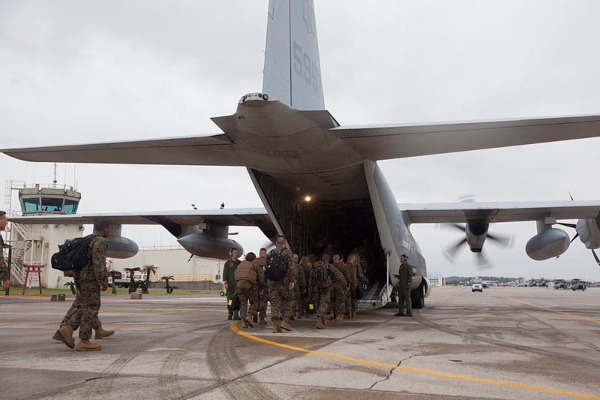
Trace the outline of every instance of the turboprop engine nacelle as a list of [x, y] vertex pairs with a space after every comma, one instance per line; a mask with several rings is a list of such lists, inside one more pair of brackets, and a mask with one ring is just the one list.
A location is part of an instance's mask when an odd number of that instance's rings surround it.
[[107, 244], [107, 257], [122, 259], [128, 258], [132, 257], [136, 255], [138, 251], [138, 245], [132, 240], [125, 237], [119, 236], [115, 236], [109, 235], [105, 240]]
[[526, 252], [531, 259], [538, 260], [544, 260], [561, 255], [568, 249], [570, 242], [569, 235], [561, 229], [553, 228], [549, 228], [544, 230], [533, 237], [526, 243]]
[[576, 230], [582, 243], [583, 243], [587, 249], [596, 249], [600, 247], [600, 237], [599, 218], [594, 219], [582, 219], [578, 220], [576, 226]]
[[241, 256], [243, 253], [243, 247], [238, 243], [232, 239], [215, 237], [209, 233], [205, 232], [194, 232], [178, 239], [178, 242], [189, 252], [194, 255], [204, 257], [220, 259], [228, 259], [230, 250], [235, 247], [239, 252]]

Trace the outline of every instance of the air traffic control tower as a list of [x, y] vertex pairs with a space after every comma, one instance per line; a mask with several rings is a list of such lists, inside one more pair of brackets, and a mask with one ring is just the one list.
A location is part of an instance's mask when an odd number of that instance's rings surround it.
[[[12, 247], [11, 278], [12, 284], [38, 286], [53, 288], [60, 288], [73, 279], [64, 277], [63, 273], [52, 269], [50, 261], [52, 254], [58, 251], [58, 245], [63, 244], [66, 239], [82, 236], [84, 226], [77, 224], [22, 224], [10, 222], [8, 242]], [[55, 180], [53, 184], [44, 186], [39, 184], [28, 186], [25, 182], [17, 181], [6, 181], [7, 203], [11, 200], [13, 191], [18, 191], [18, 197], [20, 205], [20, 214], [24, 216], [38, 215], [71, 214], [76, 214], [82, 194], [71, 187], [57, 185]], [[26, 274], [24, 265], [45, 265], [41, 277], [41, 282], [37, 282], [37, 275], [33, 277], [33, 281], [25, 282]], [[19, 214], [11, 211], [12, 216]]]

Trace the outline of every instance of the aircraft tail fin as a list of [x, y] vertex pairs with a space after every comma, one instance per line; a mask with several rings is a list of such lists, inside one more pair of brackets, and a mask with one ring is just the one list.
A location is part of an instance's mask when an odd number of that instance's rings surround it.
[[269, 7], [263, 84], [263, 92], [275, 97], [292, 108], [300, 110], [325, 110], [324, 103], [314, 9], [313, 0], [298, 1], [290, 0], [269, 0]]

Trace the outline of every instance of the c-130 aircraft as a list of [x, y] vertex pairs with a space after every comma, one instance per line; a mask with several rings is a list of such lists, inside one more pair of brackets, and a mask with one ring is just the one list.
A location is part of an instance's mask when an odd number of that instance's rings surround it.
[[44, 162], [230, 166], [245, 166], [265, 208], [208, 210], [178, 212], [32, 216], [10, 218], [15, 223], [92, 223], [97, 220], [109, 220], [113, 225], [108, 239], [110, 255], [114, 257], [132, 256], [138, 247], [130, 240], [119, 235], [121, 224], [162, 224], [191, 254], [224, 259], [233, 246], [243, 251], [240, 245], [229, 237], [229, 226], [258, 226], [269, 239], [282, 233], [294, 251], [300, 254], [318, 252], [331, 243], [350, 250], [368, 241], [371, 254], [369, 275], [372, 283], [362, 307], [378, 307], [390, 302], [400, 263], [399, 256], [405, 252], [417, 270], [411, 286], [413, 307], [420, 308], [430, 291], [425, 260], [409, 227], [415, 223], [465, 223], [465, 241], [473, 252], [481, 252], [491, 222], [536, 221], [538, 232], [527, 244], [526, 251], [532, 259], [541, 260], [561, 255], [569, 247], [569, 234], [552, 226], [562, 219], [579, 219], [576, 232], [589, 250], [600, 247], [600, 202], [463, 203], [398, 205], [377, 163], [382, 160], [593, 137], [600, 135], [600, 115], [591, 116], [423, 125], [342, 126], [325, 110], [313, 1], [270, 0], [269, 4], [266, 51], [262, 93], [244, 94], [239, 101], [235, 114], [211, 119], [225, 133], [211, 136], [1, 150], [6, 154], [22, 160]]

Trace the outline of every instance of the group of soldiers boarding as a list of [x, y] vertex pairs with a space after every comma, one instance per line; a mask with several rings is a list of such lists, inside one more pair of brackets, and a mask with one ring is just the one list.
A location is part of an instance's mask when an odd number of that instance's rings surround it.
[[[327, 319], [341, 322], [343, 318], [355, 318], [357, 310], [357, 290], [368, 283], [357, 253], [351, 253], [345, 262], [341, 254], [323, 253], [320, 259], [313, 254], [301, 258], [286, 248], [286, 240], [282, 235], [275, 239], [275, 248], [269, 254], [265, 248], [260, 249], [258, 258], [254, 253], [247, 253], [244, 261], [239, 260], [239, 252], [233, 248], [231, 252], [231, 259], [226, 262], [223, 276], [228, 302], [228, 319], [242, 320], [242, 328], [254, 327], [253, 323], [266, 324], [267, 301], [271, 303], [271, 318], [274, 333], [293, 330], [289, 322], [297, 318], [307, 317], [314, 312], [318, 318], [316, 328], [324, 330], [327, 326]], [[275, 255], [280, 255], [285, 267], [285, 276], [277, 280], [268, 279], [265, 275], [265, 271], [269, 266], [267, 260], [272, 260]], [[239, 302], [239, 308], [235, 300], [236, 295]]]

